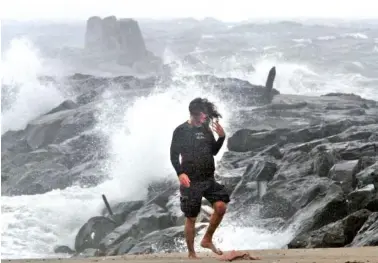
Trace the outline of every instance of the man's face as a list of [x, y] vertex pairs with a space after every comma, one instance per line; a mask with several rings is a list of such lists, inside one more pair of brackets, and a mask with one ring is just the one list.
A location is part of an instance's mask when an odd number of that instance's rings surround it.
[[207, 120], [208, 118], [207, 114], [206, 114], [202, 112], [201, 111], [198, 115], [194, 116], [195, 120], [199, 125], [203, 125]]

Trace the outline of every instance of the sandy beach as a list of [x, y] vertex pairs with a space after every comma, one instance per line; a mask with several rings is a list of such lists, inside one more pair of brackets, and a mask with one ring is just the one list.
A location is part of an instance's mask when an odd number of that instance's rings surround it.
[[[249, 262], [253, 261], [261, 263], [314, 263], [367, 263], [378, 263], [378, 247], [363, 247], [359, 248], [338, 248], [316, 249], [267, 250], [262, 250], [246, 251], [252, 256], [260, 257], [260, 260], [234, 260], [237, 261]], [[33, 259], [11, 260], [2, 260], [2, 262], [21, 263], [29, 262], [30, 263], [45, 262], [58, 263], [69, 263], [73, 262], [82, 263], [86, 263], [101, 262], [106, 263], [110, 262], [115, 263], [126, 261], [136, 263], [164, 262], [168, 263], [173, 262], [179, 262], [183, 263], [188, 262], [219, 262], [219, 259], [216, 259], [213, 254], [207, 253], [200, 253], [201, 259], [199, 260], [191, 260], [187, 259], [186, 254], [178, 253], [174, 253], [170, 254], [158, 254], [133, 256], [129, 255], [109, 257], [83, 258], [61, 259]]]

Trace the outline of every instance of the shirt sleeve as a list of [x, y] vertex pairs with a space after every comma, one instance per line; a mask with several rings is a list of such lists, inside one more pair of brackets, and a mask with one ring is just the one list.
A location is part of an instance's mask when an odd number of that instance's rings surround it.
[[179, 157], [181, 152], [181, 138], [180, 130], [176, 128], [173, 133], [170, 150], [170, 158], [172, 165], [174, 168], [178, 176], [179, 175], [183, 173], [183, 170], [181, 166]]
[[212, 137], [212, 153], [214, 156], [217, 155], [217, 154], [221, 148], [225, 140], [225, 136], [217, 138], [219, 139], [217, 140], [216, 141], [212, 131], [210, 129], [209, 131]]

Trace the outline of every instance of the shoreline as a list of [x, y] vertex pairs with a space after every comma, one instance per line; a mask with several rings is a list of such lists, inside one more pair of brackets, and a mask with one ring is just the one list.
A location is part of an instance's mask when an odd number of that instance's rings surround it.
[[[378, 247], [360, 247], [344, 248], [327, 248], [305, 249], [277, 249], [255, 250], [246, 251], [252, 256], [260, 257], [260, 260], [242, 260], [240, 259], [232, 261], [243, 261], [263, 263], [318, 263], [329, 263], [333, 262], [342, 263], [378, 263]], [[72, 258], [50, 258], [28, 259], [2, 259], [3, 262], [18, 263], [50, 262], [54, 263], [58, 262], [63, 263], [68, 263], [74, 261], [78, 263], [86, 263], [101, 262], [105, 263], [109, 262], [116, 263], [126, 261], [136, 263], [163, 262], [169, 263], [178, 262], [184, 263], [187, 262], [220, 262], [220, 260], [214, 257], [216, 256], [209, 252], [202, 252], [197, 254], [202, 258], [198, 260], [189, 260], [186, 253], [164, 253], [140, 255], [107, 256], [82, 258], [78, 257]]]

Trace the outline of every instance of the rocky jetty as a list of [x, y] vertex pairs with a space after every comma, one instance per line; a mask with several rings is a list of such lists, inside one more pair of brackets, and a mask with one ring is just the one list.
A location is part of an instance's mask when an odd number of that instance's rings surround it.
[[[378, 244], [378, 102], [361, 98], [357, 95], [336, 93], [317, 97], [279, 94], [273, 87], [275, 68], [271, 69], [265, 87], [252, 85], [246, 81], [205, 76], [190, 76], [179, 81], [195, 80], [205, 88], [219, 89], [224, 98], [233, 97], [240, 103], [238, 125], [228, 137], [227, 150], [218, 164], [217, 178], [230, 191], [232, 200], [228, 209], [228, 219], [236, 220], [242, 225], [259, 227], [279, 232], [289, 229], [293, 234], [292, 240], [287, 244], [289, 248], [335, 247], [354, 246], [374, 246]], [[29, 123], [24, 130], [7, 132], [2, 137], [2, 195], [14, 195], [43, 193], [57, 188], [61, 189], [76, 184], [87, 186], [98, 184], [108, 178], [99, 167], [107, 158], [105, 153], [106, 141], [93, 130], [96, 120], [97, 104], [105, 90], [118, 86], [117, 96], [130, 98], [150, 93], [152, 88], [158, 84], [162, 87], [171, 85], [173, 81], [160, 78], [138, 79], [134, 77], [101, 78], [78, 74], [67, 78], [66, 82], [78, 95], [74, 101], [67, 101]], [[184, 217], [177, 210], [178, 181], [173, 176], [172, 180], [161, 182], [151, 182], [147, 198], [143, 200], [111, 204], [112, 215], [105, 207], [102, 214], [88, 219], [77, 234], [74, 248], [57, 247], [55, 251], [64, 251], [79, 256], [110, 255], [151, 253], [160, 251], [170, 252], [182, 250]], [[205, 227], [212, 208], [204, 201], [197, 231]], [[51, 77], [40, 81], [55, 81]]]

